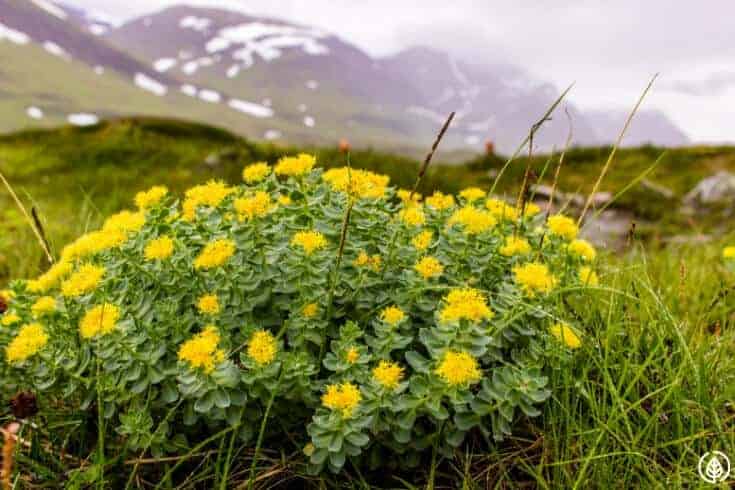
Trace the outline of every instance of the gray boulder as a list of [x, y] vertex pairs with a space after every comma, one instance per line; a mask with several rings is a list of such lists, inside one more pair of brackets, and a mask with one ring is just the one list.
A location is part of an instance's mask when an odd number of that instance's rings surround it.
[[702, 180], [688, 193], [684, 197], [684, 204], [690, 206], [706, 206], [720, 204], [731, 204], [735, 203], [735, 174], [725, 171], [720, 171], [713, 175]]

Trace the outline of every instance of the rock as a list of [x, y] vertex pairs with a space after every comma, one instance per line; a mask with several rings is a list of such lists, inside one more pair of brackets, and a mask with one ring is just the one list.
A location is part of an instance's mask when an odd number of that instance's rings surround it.
[[[557, 189], [554, 193], [554, 201], [563, 204], [568, 204], [574, 207], [582, 209], [587, 201], [587, 196], [581, 194], [571, 193], [565, 193]], [[603, 207], [609, 203], [613, 197], [612, 193], [608, 192], [598, 192], [592, 195], [591, 206], [594, 209]], [[538, 184], [530, 187], [536, 198], [542, 197], [547, 200], [551, 195], [552, 190], [551, 186]]]
[[684, 204], [690, 206], [707, 206], [717, 204], [725, 204], [735, 202], [735, 174], [725, 171], [720, 171], [713, 175], [702, 180], [688, 193], [684, 196]]
[[612, 209], [608, 209], [598, 214], [589, 212], [581, 231], [581, 236], [589, 240], [599, 246], [612, 249], [622, 249], [631, 230], [636, 219], [632, 213], [625, 211]]

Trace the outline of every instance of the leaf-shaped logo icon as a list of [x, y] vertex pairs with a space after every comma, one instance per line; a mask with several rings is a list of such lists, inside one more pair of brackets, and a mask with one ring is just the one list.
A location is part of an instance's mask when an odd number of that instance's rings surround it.
[[705, 482], [714, 484], [725, 481], [728, 477], [730, 473], [730, 462], [727, 456], [723, 453], [719, 451], [712, 451], [704, 454], [699, 460], [698, 471], [700, 476]]

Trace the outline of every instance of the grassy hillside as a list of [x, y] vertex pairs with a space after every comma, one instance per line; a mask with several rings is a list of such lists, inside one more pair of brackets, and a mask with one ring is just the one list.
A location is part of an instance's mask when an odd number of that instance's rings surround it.
[[[250, 142], [223, 130], [195, 124], [168, 120], [135, 118], [106, 122], [94, 127], [27, 131], [0, 137], [0, 168], [29, 207], [36, 207], [55, 250], [87, 229], [95, 227], [111, 212], [129, 206], [134, 192], [164, 181], [173, 191], [180, 192], [193, 184], [215, 178], [238, 182], [243, 164], [260, 160], [275, 161], [282, 155], [304, 150]], [[674, 203], [702, 178], [722, 169], [735, 170], [735, 151], [728, 146], [668, 150], [648, 179], [670, 189], [677, 198], [670, 200], [652, 199], [641, 186], [632, 187], [615, 205], [630, 210], [642, 219], [651, 221], [648, 227], [638, 227], [640, 233], [682, 233], [690, 230], [726, 232], [716, 214], [696, 222], [679, 214]], [[1, 192], [2, 220], [12, 232], [0, 235], [0, 279], [36, 274], [41, 258], [27, 228], [6, 192]], [[490, 176], [503, 165], [504, 159], [498, 156], [482, 156], [463, 164], [445, 165], [440, 161], [433, 164], [420, 189], [424, 194], [438, 190], [454, 192], [471, 185], [489, 188], [493, 180]], [[570, 149], [560, 175], [559, 189], [569, 192], [589, 192], [609, 153], [609, 148]], [[419, 165], [418, 160], [370, 150], [358, 150], [350, 154], [351, 165], [389, 174], [393, 184], [402, 187], [412, 187]], [[624, 189], [665, 151], [651, 146], [620, 151], [600, 189], [614, 192]], [[510, 165], [496, 190], [501, 194], [515, 197], [526, 166], [526, 158], [521, 158]], [[346, 156], [334, 148], [312, 148], [320, 164], [327, 167], [345, 165]], [[540, 175], [550, 156], [537, 156], [532, 163], [536, 173]], [[544, 182], [549, 184], [555, 160], [549, 166]]]

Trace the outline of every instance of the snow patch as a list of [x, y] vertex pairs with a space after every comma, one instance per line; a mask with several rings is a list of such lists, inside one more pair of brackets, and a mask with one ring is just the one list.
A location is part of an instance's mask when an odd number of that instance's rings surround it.
[[180, 87], [180, 91], [184, 94], [188, 96], [194, 97], [198, 94], [198, 89], [194, 86], [189, 84], [185, 84]]
[[311, 116], [305, 116], [303, 119], [303, 124], [307, 127], [311, 128], [315, 126], [315, 119]]
[[51, 41], [46, 41], [42, 44], [44, 49], [51, 54], [68, 60], [70, 57], [68, 53], [59, 45]]
[[217, 36], [208, 41], [205, 46], [205, 50], [210, 53], [213, 53], [227, 49], [231, 45], [231, 41], [225, 38]]
[[240, 65], [234, 64], [236, 65], [231, 65], [227, 70], [225, 75], [229, 78], [235, 78], [239, 73], [241, 69]]
[[221, 100], [221, 95], [217, 92], [213, 90], [207, 89], [203, 89], [199, 91], [198, 95], [201, 100], [212, 103], [219, 103]]
[[270, 129], [264, 132], [264, 139], [269, 140], [274, 140], [280, 138], [282, 135], [281, 131], [273, 129]]
[[27, 44], [30, 40], [30, 37], [24, 33], [13, 29], [6, 26], [0, 23], [0, 42], [6, 40], [16, 44], [21, 45]]
[[306, 83], [306, 87], [310, 89], [311, 90], [317, 90], [318, 86], [319, 88], [319, 84], [317, 81], [313, 80], [308, 80]]
[[100, 75], [104, 74], [105, 68], [99, 65], [98, 65], [93, 68], [95, 74]]
[[99, 122], [99, 118], [97, 115], [89, 113], [77, 113], [68, 115], [67, 120], [70, 124], [78, 126], [88, 126], [96, 124]]
[[158, 96], [165, 96], [168, 90], [166, 86], [154, 79], [150, 77], [143, 73], [136, 73], [134, 79], [134, 83], [140, 88], [148, 91]]
[[96, 36], [100, 36], [104, 34], [109, 30], [108, 26], [101, 24], [94, 23], [90, 25], [89, 26], [89, 32]]
[[48, 1], [44, 0], [30, 0], [40, 8], [44, 10], [54, 16], [63, 20], [66, 20], [68, 16], [66, 12], [62, 9], [56, 5]]
[[231, 108], [258, 118], [265, 118], [272, 117], [274, 113], [272, 109], [258, 104], [237, 99], [230, 99], [228, 104]]
[[179, 27], [183, 29], [191, 29], [200, 32], [206, 31], [211, 24], [211, 20], [206, 18], [199, 17], [193, 16], [187, 16], [180, 19], [179, 23]]
[[40, 108], [33, 106], [27, 108], [26, 113], [30, 118], [38, 120], [43, 118], [44, 117], [44, 113], [43, 112]]
[[162, 73], [167, 71], [171, 68], [175, 66], [178, 62], [175, 58], [162, 58], [157, 60], [153, 63], [153, 67], [157, 72]]

